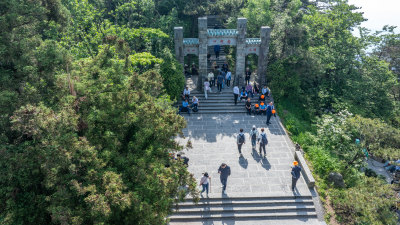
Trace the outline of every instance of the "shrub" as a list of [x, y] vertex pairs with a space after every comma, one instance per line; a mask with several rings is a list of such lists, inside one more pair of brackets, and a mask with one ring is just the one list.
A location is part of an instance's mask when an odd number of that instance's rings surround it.
[[395, 212], [390, 209], [395, 205], [395, 192], [391, 189], [390, 185], [385, 184], [381, 179], [370, 177], [363, 177], [361, 182], [356, 186], [348, 189], [340, 190], [336, 189], [332, 191], [331, 195], [332, 199], [332, 204], [337, 216], [338, 221], [344, 224], [387, 224], [396, 224], [397, 216]]

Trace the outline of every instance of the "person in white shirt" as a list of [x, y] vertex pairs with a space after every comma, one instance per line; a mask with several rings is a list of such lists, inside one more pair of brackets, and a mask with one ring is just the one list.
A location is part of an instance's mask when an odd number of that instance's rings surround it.
[[193, 96], [192, 100], [192, 104], [191, 106], [193, 110], [193, 112], [197, 112], [198, 110], [199, 101], [197, 97], [195, 96]]
[[206, 171], [203, 175], [203, 176], [200, 181], [200, 184], [202, 187], [201, 195], [205, 190], [208, 198], [209, 186], [209, 182], [211, 178], [211, 176], [210, 178], [208, 174]]
[[214, 74], [211, 70], [208, 74], [208, 79], [210, 83], [210, 87], [213, 87], [215, 85]]
[[189, 101], [190, 97], [190, 91], [187, 86], [186, 88], [185, 86], [184, 92], [183, 90], [183, 95], [182, 96], [183, 100], [188, 99]]
[[258, 138], [258, 142], [260, 143], [260, 147], [259, 152], [260, 158], [262, 155], [262, 149], [264, 153], [264, 159], [266, 156], [266, 152], [265, 147], [268, 143], [267, 136], [265, 132], [264, 133], [264, 128], [262, 128]]
[[263, 86], [265, 87], [262, 89], [262, 94], [266, 96], [266, 97], [270, 96], [270, 91], [268, 87], [267, 86]]
[[204, 84], [204, 90], [205, 98], [207, 99], [208, 98], [207, 93], [207, 91], [210, 91], [211, 94], [211, 89], [210, 84], [207, 78], [206, 77]]
[[226, 74], [226, 83], [227, 87], [230, 87], [231, 75], [232, 75], [230, 70], [228, 69], [227, 73]]
[[238, 86], [235, 86], [233, 89], [234, 99], [235, 105], [237, 105], [237, 101], [239, 96], [239, 90]]

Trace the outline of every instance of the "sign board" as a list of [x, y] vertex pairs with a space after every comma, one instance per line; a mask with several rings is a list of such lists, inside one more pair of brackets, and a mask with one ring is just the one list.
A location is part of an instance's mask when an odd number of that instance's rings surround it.
[[236, 45], [236, 38], [222, 37], [214, 37], [212, 38], [208, 38], [208, 46], [221, 45]]
[[259, 55], [259, 46], [246, 46], [245, 52], [246, 50], [246, 55], [250, 54], [254, 54]]
[[186, 47], [185, 45], [184, 50], [184, 54], [185, 56], [189, 54], [191, 54], [198, 55], [199, 53], [197, 45], [196, 47]]

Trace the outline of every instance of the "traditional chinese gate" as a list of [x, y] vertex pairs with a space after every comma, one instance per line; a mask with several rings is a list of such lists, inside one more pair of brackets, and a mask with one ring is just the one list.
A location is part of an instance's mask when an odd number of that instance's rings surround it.
[[207, 17], [198, 18], [198, 38], [183, 38], [183, 27], [175, 27], [174, 29], [175, 51], [177, 59], [183, 66], [185, 56], [189, 54], [194, 54], [198, 56], [199, 60], [199, 71], [198, 88], [202, 89], [202, 85], [207, 75], [207, 47], [217, 45], [227, 45], [236, 46], [236, 56], [235, 77], [234, 79], [235, 85], [239, 85], [239, 81], [244, 81], [245, 67], [245, 57], [249, 54], [258, 54], [258, 83], [262, 86], [266, 84], [265, 78], [267, 66], [270, 36], [271, 29], [266, 26], [261, 26], [260, 38], [246, 38], [247, 22], [247, 18], [238, 18], [237, 25], [237, 29], [207, 29]]

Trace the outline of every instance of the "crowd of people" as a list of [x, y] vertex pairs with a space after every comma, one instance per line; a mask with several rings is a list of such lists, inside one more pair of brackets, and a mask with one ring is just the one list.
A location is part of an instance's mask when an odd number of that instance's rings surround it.
[[[267, 117], [266, 124], [269, 126], [271, 117], [276, 115], [275, 107], [271, 99], [271, 90], [266, 86], [260, 88], [257, 82], [251, 82], [251, 75], [252, 73], [249, 68], [246, 68], [245, 75], [245, 82], [241, 89], [237, 86], [233, 86], [234, 104], [236, 105], [240, 102], [244, 102], [247, 115], [266, 115]], [[207, 75], [207, 77], [204, 82], [204, 95], [205, 99], [208, 99], [208, 94], [212, 92], [212, 88], [216, 86], [217, 88], [217, 92], [221, 93], [222, 89], [231, 87], [232, 74], [226, 61], [220, 68], [215, 61], [212, 65], [212, 69]], [[251, 140], [252, 150], [257, 151], [257, 145], [259, 145], [259, 156], [266, 158], [266, 147], [268, 143], [267, 135], [263, 127], [259, 132], [254, 124], [253, 129], [249, 132], [250, 142]], [[191, 111], [198, 111], [199, 101], [195, 95], [191, 98], [189, 88], [186, 86], [182, 94], [182, 104], [179, 109], [179, 113], [184, 112], [188, 112], [189, 116]], [[220, 177], [220, 181], [222, 185], [222, 191], [225, 195], [228, 177], [231, 175], [231, 169], [226, 163], [222, 163], [218, 168], [218, 172]], [[297, 161], [294, 161], [292, 169], [291, 168], [292, 182], [291, 187], [293, 192], [297, 182], [300, 177], [301, 167], [299, 166]], [[211, 178], [207, 172], [204, 172], [199, 184], [202, 188], [201, 194], [205, 192], [208, 195], [211, 183]], [[236, 138], [236, 142], [240, 156], [243, 157], [242, 152], [242, 147], [246, 142], [246, 137], [243, 129], [240, 129], [240, 131]], [[175, 159], [180, 160], [188, 166], [189, 158], [179, 156]], [[191, 69], [192, 74], [198, 74], [194, 64]], [[215, 47], [216, 59], [221, 48]], [[185, 74], [189, 72], [189, 67], [185, 64]], [[191, 100], [191, 105], [189, 102]]]
[[[266, 115], [267, 119], [266, 124], [269, 125], [272, 116], [276, 116], [273, 102], [269, 100], [271, 96], [271, 90], [266, 85], [260, 89], [259, 85], [255, 81], [251, 83], [251, 79], [252, 71], [248, 68], [246, 68], [245, 75], [245, 81], [244, 86], [242, 86], [240, 91], [238, 86], [233, 86], [234, 103], [236, 106], [239, 102], [244, 101], [247, 114], [252, 115]], [[214, 61], [208, 74], [204, 82], [204, 96], [207, 101], [208, 97], [208, 93], [212, 93], [212, 88], [216, 86], [217, 88], [217, 92], [222, 93], [222, 89], [231, 87], [232, 73], [226, 60], [221, 67]], [[196, 112], [198, 111], [199, 102], [198, 98], [194, 96], [190, 105], [190, 91], [187, 86], [182, 93], [182, 104], [179, 108], [179, 114], [182, 112], [186, 112], [190, 115], [191, 111]], [[194, 64], [192, 66], [192, 74], [197, 74], [197, 70]], [[185, 74], [190, 68], [185, 64]], [[218, 48], [214, 49], [218, 51]]]

